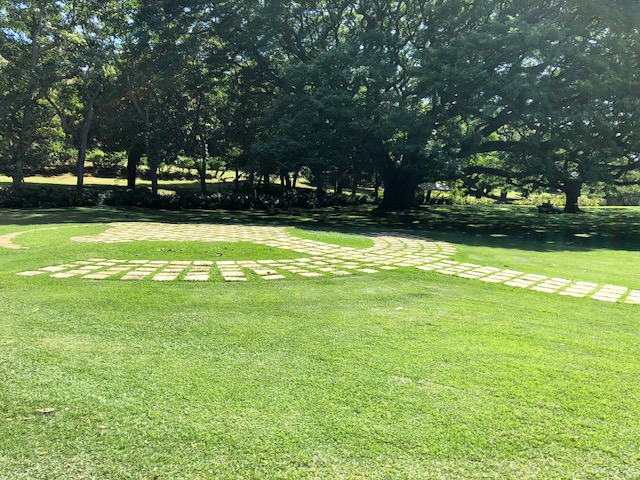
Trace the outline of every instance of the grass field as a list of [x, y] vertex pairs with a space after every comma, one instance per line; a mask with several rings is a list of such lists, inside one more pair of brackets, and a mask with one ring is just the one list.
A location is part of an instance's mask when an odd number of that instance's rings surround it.
[[[246, 213], [96, 209], [0, 211], [0, 234], [56, 227], [22, 234], [14, 241], [31, 249], [0, 251], [0, 479], [163, 478], [397, 478], [402, 479], [525, 478], [640, 478], [640, 305], [609, 303], [539, 293], [410, 269], [349, 277], [224, 283], [94, 281], [15, 276], [20, 271], [93, 257], [153, 258], [172, 260], [218, 258], [241, 260], [259, 257], [292, 258], [299, 254], [248, 243], [146, 242], [114, 244], [77, 244], [71, 237], [99, 234], [113, 221], [149, 221], [175, 223], [248, 223], [289, 226], [293, 236], [364, 249], [372, 243], [358, 233], [404, 231], [455, 244], [457, 260], [640, 289], [640, 209], [593, 209], [583, 216], [538, 216], [532, 208], [437, 207], [426, 211], [380, 216], [369, 209]], [[36, 410], [55, 408], [46, 415]]]

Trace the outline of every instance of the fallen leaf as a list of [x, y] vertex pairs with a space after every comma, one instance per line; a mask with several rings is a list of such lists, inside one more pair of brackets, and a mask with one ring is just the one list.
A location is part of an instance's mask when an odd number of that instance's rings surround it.
[[48, 414], [54, 412], [55, 410], [54, 408], [48, 407], [49, 408], [38, 409], [37, 408], [36, 413], [43, 414]]

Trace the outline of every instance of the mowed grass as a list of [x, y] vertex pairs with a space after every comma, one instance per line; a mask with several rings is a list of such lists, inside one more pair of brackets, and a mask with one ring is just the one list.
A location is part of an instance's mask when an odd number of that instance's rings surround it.
[[[189, 215], [146, 211], [73, 210], [57, 212], [0, 212], [0, 233], [56, 226], [60, 228], [23, 234], [14, 240], [32, 249], [0, 251], [0, 478], [622, 478], [640, 478], [640, 405], [639, 306], [561, 297], [408, 269], [346, 278], [294, 279], [275, 282], [220, 283], [94, 281], [15, 276], [17, 271], [98, 256], [164, 259], [249, 259], [300, 254], [248, 244], [142, 242], [104, 245], [73, 243], [70, 237], [99, 234], [113, 220], [221, 221], [227, 213]], [[555, 244], [553, 250], [536, 240], [485, 235], [497, 246], [482, 244], [485, 236], [414, 228], [411, 233], [453, 241], [459, 249], [457, 257], [487, 264], [531, 265], [532, 273], [545, 266], [555, 275], [588, 280], [601, 274], [582, 270], [600, 252], [604, 257], [599, 268], [623, 285], [637, 282], [637, 250]], [[318, 213], [324, 220], [313, 223], [293, 215], [269, 217], [232, 214], [246, 221], [299, 226], [292, 235], [365, 249], [371, 241], [352, 232], [375, 229], [363, 212], [347, 213], [342, 225], [333, 213]], [[376, 220], [382, 232], [399, 224]], [[51, 414], [36, 413], [42, 408], [56, 408]], [[354, 217], [366, 220], [355, 226]]]

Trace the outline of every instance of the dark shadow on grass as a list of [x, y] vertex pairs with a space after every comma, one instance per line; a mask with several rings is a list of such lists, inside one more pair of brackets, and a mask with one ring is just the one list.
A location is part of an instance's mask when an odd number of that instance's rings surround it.
[[599, 249], [603, 248], [634, 251], [640, 251], [640, 208], [594, 208], [581, 215], [540, 215], [534, 207], [502, 206], [433, 206], [409, 212], [374, 213], [373, 206], [356, 207], [304, 210], [300, 209], [257, 211], [172, 211], [137, 208], [108, 208], [104, 207], [25, 210], [0, 209], [0, 225], [34, 225], [76, 223], [103, 223], [127, 221], [139, 221], [173, 223], [205, 223], [283, 225], [306, 229], [336, 231], [347, 233], [362, 233], [376, 231], [404, 231], [435, 239], [470, 245], [543, 251], [571, 250], [575, 251]]

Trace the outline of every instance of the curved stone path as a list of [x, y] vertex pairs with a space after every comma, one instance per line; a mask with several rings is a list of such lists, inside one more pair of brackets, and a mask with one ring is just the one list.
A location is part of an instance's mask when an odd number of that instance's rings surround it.
[[34, 229], [26, 230], [18, 232], [14, 232], [2, 235], [0, 235], [0, 247], [10, 249], [29, 249], [26, 247], [13, 243], [14, 238], [25, 233], [29, 233], [34, 232], [41, 230], [48, 230], [53, 229], [58, 227], [48, 227], [50, 228]]
[[95, 236], [72, 238], [77, 242], [111, 243], [143, 241], [249, 242], [301, 253], [301, 258], [282, 260], [216, 261], [208, 259], [185, 261], [173, 261], [148, 259], [138, 260], [93, 258], [72, 263], [44, 267], [38, 270], [21, 272], [21, 276], [49, 275], [54, 278], [80, 278], [98, 280], [105, 279], [171, 281], [175, 280], [204, 281], [219, 279], [230, 282], [253, 279], [276, 280], [296, 276], [306, 277], [345, 276], [359, 273], [371, 274], [400, 267], [410, 267], [468, 279], [494, 283], [546, 293], [577, 297], [588, 297], [601, 301], [640, 304], [640, 290], [632, 290], [626, 287], [577, 281], [487, 266], [458, 262], [450, 259], [456, 251], [452, 244], [425, 239], [404, 233], [374, 234], [365, 235], [375, 243], [372, 247], [361, 249], [340, 246], [291, 236], [285, 227], [222, 225], [202, 225], [150, 223], [113, 223], [107, 231]]

